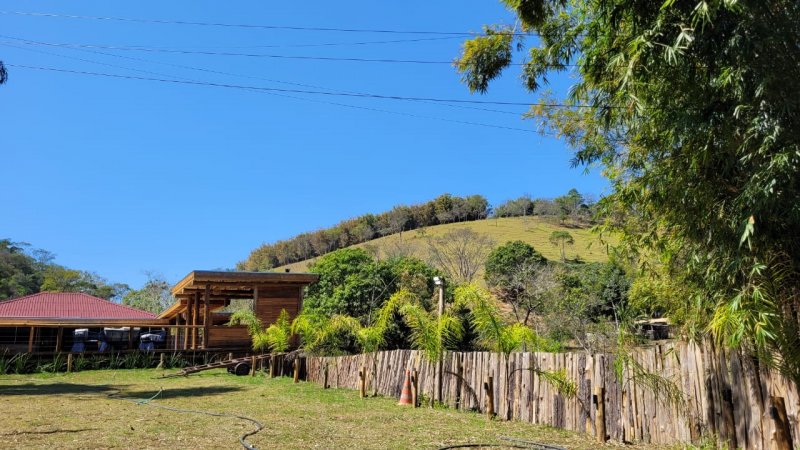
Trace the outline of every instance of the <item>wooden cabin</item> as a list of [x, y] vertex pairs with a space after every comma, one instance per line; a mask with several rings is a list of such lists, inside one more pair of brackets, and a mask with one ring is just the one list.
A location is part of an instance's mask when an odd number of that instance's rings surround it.
[[[90, 329], [98, 332], [108, 328], [121, 331], [127, 327], [126, 339], [135, 337], [131, 330], [143, 331], [168, 325], [168, 321], [158, 319], [154, 314], [82, 293], [41, 292], [34, 294], [0, 302], [0, 352], [23, 353], [44, 353], [70, 351], [73, 345], [73, 337], [75, 329]], [[134, 342], [117, 342], [128, 348], [135, 347]]]
[[[171, 289], [177, 301], [159, 316], [82, 293], [61, 293], [45, 292], [0, 302], [0, 353], [51, 353], [77, 351], [95, 352], [103, 350], [100, 341], [110, 345], [105, 351], [125, 351], [139, 349], [139, 338], [146, 333], [162, 333], [161, 340], [155, 348], [159, 350], [174, 351], [193, 350], [212, 351], [217, 350], [246, 352], [251, 350], [251, 339], [245, 326], [227, 326], [231, 314], [224, 311], [234, 301], [240, 301], [252, 308], [265, 326], [273, 323], [284, 308], [293, 319], [302, 308], [304, 287], [318, 280], [318, 275], [303, 273], [267, 273], [208, 271], [193, 271]], [[102, 337], [88, 338], [86, 345], [75, 351], [73, 338], [77, 330], [84, 330], [87, 334]]]
[[265, 326], [275, 322], [282, 310], [286, 310], [290, 318], [294, 318], [302, 308], [303, 294], [305, 287], [318, 280], [319, 275], [304, 273], [193, 271], [173, 287], [172, 292], [177, 301], [160, 315], [158, 319], [168, 321], [172, 331], [168, 345], [175, 350], [210, 349], [250, 349], [251, 341], [247, 328], [243, 326], [227, 326], [231, 314], [223, 311], [234, 301], [246, 301]]

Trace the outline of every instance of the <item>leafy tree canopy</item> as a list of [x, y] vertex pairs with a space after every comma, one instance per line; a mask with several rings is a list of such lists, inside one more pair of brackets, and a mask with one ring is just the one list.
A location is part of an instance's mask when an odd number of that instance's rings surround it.
[[171, 294], [170, 284], [161, 276], [153, 273], [148, 273], [148, 280], [141, 289], [128, 291], [122, 298], [122, 303], [129, 306], [157, 314], [162, 312], [175, 302], [175, 298]]
[[[485, 34], [467, 42], [457, 67], [471, 91], [486, 92], [490, 82], [511, 64], [513, 52], [535, 33], [538, 37], [521, 71], [527, 89], [541, 93], [542, 102], [529, 111], [545, 128], [561, 133], [576, 151], [575, 164], [602, 163], [614, 189], [600, 204], [609, 220], [607, 227], [622, 229], [627, 250], [664, 261], [668, 274], [693, 290], [698, 312], [711, 311], [711, 329], [732, 346], [746, 346], [800, 382], [800, 339], [797, 316], [800, 305], [800, 242], [795, 235], [800, 226], [800, 104], [797, 100], [800, 84], [800, 4], [792, 0], [633, 1], [545, 0], [502, 0], [518, 16], [517, 26], [488, 28]], [[580, 78], [562, 99], [541, 91], [551, 74], [573, 70]]]
[[485, 278], [487, 285], [492, 286], [500, 285], [507, 281], [518, 268], [528, 264], [538, 264], [545, 263], [546, 259], [537, 251], [531, 245], [519, 240], [515, 241], [510, 241], [496, 248], [490, 252], [485, 264]]
[[309, 287], [304, 303], [304, 308], [327, 315], [341, 314], [361, 319], [367, 325], [376, 318], [371, 317], [391, 295], [402, 289], [406, 289], [428, 303], [433, 294], [434, 286], [432, 280], [439, 272], [418, 259], [407, 257], [395, 258], [378, 262], [364, 250], [359, 248], [346, 248], [327, 254], [317, 260], [309, 267], [309, 271], [320, 274], [320, 280]]

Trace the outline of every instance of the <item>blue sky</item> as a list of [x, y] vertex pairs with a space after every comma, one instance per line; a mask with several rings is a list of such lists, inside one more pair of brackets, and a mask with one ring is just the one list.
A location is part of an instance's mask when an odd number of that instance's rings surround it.
[[[0, 236], [55, 252], [58, 264], [99, 273], [111, 281], [141, 286], [147, 271], [157, 271], [173, 282], [191, 270], [232, 267], [258, 245], [330, 225], [358, 214], [384, 211], [397, 204], [420, 203], [445, 192], [457, 195], [482, 194], [495, 204], [526, 193], [543, 197], [558, 196], [573, 187], [600, 196], [609, 186], [596, 168], [588, 174], [569, 167], [570, 152], [561, 141], [533, 133], [534, 124], [521, 118], [522, 106], [471, 105], [514, 113], [507, 114], [421, 102], [270, 92], [106, 77], [26, 69], [22, 65], [142, 77], [285, 89], [362, 92], [383, 95], [521, 102], [533, 102], [536, 98], [522, 89], [517, 70], [510, 70], [483, 96], [470, 96], [451, 65], [310, 60], [175, 53], [181, 51], [326, 57], [449, 61], [458, 55], [462, 38], [445, 35], [366, 33], [185, 25], [16, 15], [12, 11], [218, 23], [385, 30], [476, 31], [488, 23], [512, 23], [513, 17], [497, 1], [309, 2], [236, 2], [234, 7], [217, 2], [124, 2], [88, 1], [70, 2], [4, 0], [0, 11], [0, 59], [9, 65], [10, 79], [0, 90], [0, 164]], [[568, 74], [555, 78], [553, 88], [561, 92], [572, 83]], [[357, 45], [351, 43], [428, 38], [448, 39]], [[45, 45], [41, 43], [93, 45], [88, 48]], [[122, 50], [135, 45], [152, 51]]]

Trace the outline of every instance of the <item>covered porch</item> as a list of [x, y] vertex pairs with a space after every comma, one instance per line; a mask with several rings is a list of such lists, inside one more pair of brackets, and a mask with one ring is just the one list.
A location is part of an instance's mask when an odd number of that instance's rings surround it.
[[250, 349], [251, 343], [247, 328], [243, 326], [227, 326], [231, 314], [224, 310], [235, 300], [245, 300], [265, 326], [275, 322], [282, 310], [286, 310], [290, 317], [294, 317], [302, 310], [303, 291], [306, 286], [318, 280], [319, 275], [305, 273], [192, 271], [172, 288], [172, 294], [178, 300], [157, 318], [166, 322], [170, 333], [169, 344], [173, 350], [220, 349]]

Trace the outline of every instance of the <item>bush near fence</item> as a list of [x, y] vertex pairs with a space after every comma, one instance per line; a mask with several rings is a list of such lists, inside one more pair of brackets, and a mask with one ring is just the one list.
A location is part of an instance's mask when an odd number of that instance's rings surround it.
[[[633, 357], [647, 372], [659, 375], [673, 382], [681, 401], [669, 401], [666, 395], [656, 395], [644, 377], [638, 376], [628, 367], [619, 379], [614, 370], [614, 356], [606, 354], [568, 353], [515, 353], [510, 355], [508, 370], [502, 354], [484, 352], [448, 353], [444, 362], [444, 403], [454, 408], [485, 412], [487, 395], [483, 387], [487, 376], [494, 376], [494, 407], [498, 416], [596, 435], [598, 426], [604, 426], [608, 438], [618, 441], [663, 444], [696, 443], [711, 438], [735, 448], [766, 449], [800, 445], [798, 416], [800, 408], [797, 386], [791, 381], [771, 371], [759, 367], [756, 361], [737, 352], [716, 347], [713, 343], [673, 342], [635, 350]], [[396, 350], [370, 354], [335, 357], [309, 357], [306, 362], [307, 380], [322, 384], [326, 365], [329, 387], [359, 389], [359, 371], [364, 367], [370, 380], [376, 380], [378, 394], [396, 397], [400, 395], [406, 370], [419, 370], [419, 393], [430, 396], [433, 386], [433, 365], [422, 358], [418, 350]], [[535, 372], [533, 368], [551, 371], [563, 369], [577, 387], [576, 396], [567, 398]], [[603, 388], [604, 421], [597, 422], [596, 388]], [[372, 370], [374, 357], [378, 371]]]

